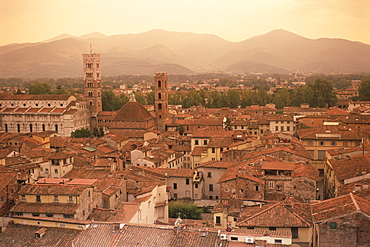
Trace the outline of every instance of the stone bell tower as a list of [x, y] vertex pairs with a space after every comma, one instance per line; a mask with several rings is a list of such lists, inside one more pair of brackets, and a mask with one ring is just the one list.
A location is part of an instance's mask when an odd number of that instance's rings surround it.
[[102, 109], [102, 90], [101, 79], [100, 58], [100, 54], [92, 53], [92, 49], [90, 44], [90, 54], [83, 54], [83, 59], [84, 81], [84, 96], [87, 106], [91, 113], [91, 124], [90, 122], [91, 129], [97, 128], [97, 115]]
[[155, 73], [154, 77], [155, 93], [155, 108], [156, 122], [158, 130], [163, 133], [166, 129], [166, 122], [168, 115], [168, 77], [167, 73]]

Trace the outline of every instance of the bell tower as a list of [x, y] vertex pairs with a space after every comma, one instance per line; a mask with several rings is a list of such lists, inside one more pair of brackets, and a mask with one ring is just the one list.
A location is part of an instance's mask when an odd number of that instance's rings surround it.
[[87, 106], [91, 113], [91, 129], [97, 128], [97, 115], [102, 109], [102, 88], [101, 81], [100, 58], [100, 54], [92, 53], [92, 49], [90, 44], [90, 54], [83, 54], [83, 59], [84, 81], [84, 96]]
[[155, 91], [155, 108], [156, 122], [158, 130], [163, 133], [166, 129], [166, 122], [168, 115], [168, 77], [167, 73], [155, 73], [154, 77]]

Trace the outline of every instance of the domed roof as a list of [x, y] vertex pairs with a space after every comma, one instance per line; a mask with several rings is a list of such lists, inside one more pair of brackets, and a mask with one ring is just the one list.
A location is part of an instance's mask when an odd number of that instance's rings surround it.
[[138, 102], [131, 100], [121, 107], [114, 119], [114, 121], [148, 121], [148, 120], [153, 118], [153, 117], [145, 108], [145, 107]]

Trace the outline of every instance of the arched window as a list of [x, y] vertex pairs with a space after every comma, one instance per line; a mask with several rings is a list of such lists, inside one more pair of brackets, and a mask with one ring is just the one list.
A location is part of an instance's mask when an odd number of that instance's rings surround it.
[[55, 124], [55, 131], [58, 132], [58, 124]]
[[158, 93], [158, 99], [161, 99], [161, 93]]
[[92, 101], [90, 101], [89, 104], [91, 107], [93, 105]]
[[4, 125], [5, 131], [6, 132], [8, 132], [8, 124], [6, 124]]
[[162, 108], [162, 104], [160, 102], [158, 105], [158, 109], [161, 110]]
[[42, 124], [42, 131], [45, 131], [45, 124]]
[[93, 96], [93, 92], [89, 91], [91, 92], [88, 92], [88, 96], [91, 97]]
[[158, 84], [159, 89], [161, 86], [161, 81], [159, 79]]
[[17, 131], [20, 132], [21, 132], [20, 128], [20, 124], [17, 124]]
[[33, 132], [33, 125], [31, 124], [29, 124], [29, 128], [30, 132]]

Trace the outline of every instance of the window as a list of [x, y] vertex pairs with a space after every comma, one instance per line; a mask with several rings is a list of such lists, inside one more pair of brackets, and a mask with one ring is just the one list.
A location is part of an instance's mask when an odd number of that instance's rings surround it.
[[188, 177], [186, 180], [186, 185], [189, 185], [190, 183], [190, 179]]
[[320, 141], [319, 144], [320, 146], [324, 146], [325, 144], [325, 142], [324, 141]]
[[276, 231], [276, 227], [269, 227], [269, 230], [274, 231]]
[[231, 241], [238, 241], [238, 237], [231, 237], [231, 239], [230, 237]]
[[269, 184], [269, 189], [274, 189], [274, 182], [273, 181], [269, 181], [268, 186]]
[[324, 176], [324, 169], [318, 169], [319, 171], [319, 176], [322, 177]]
[[207, 145], [208, 143], [207, 139], [206, 141], [205, 139], [203, 142], [204, 145]]
[[255, 187], [256, 192], [257, 191], [259, 191], [259, 186], [257, 184]]
[[282, 239], [275, 239], [274, 242], [278, 244], [281, 244], [282, 243]]
[[59, 200], [58, 201], [58, 196], [54, 196], [54, 202], [58, 202]]
[[212, 148], [212, 153], [215, 153], [215, 148]]
[[158, 105], [158, 109], [161, 110], [162, 108], [162, 104], [160, 102]]
[[213, 191], [213, 184], [209, 184], [209, 191]]
[[21, 195], [21, 201], [25, 202], [26, 200], [26, 199], [25, 195]]
[[212, 200], [213, 198], [213, 196], [209, 196], [209, 199]]
[[298, 227], [291, 227], [292, 238], [298, 238]]
[[335, 222], [330, 222], [329, 225], [330, 229], [337, 229], [337, 223]]
[[197, 140], [195, 140], [195, 145], [199, 145], [199, 141]]
[[49, 217], [53, 217], [53, 214], [51, 213], [46, 213], [46, 216]]
[[35, 217], [39, 217], [41, 215], [38, 213], [32, 213], [32, 216]]
[[343, 146], [348, 146], [348, 142], [346, 141], [344, 141], [343, 144]]
[[92, 192], [88, 191], [88, 197], [91, 197], [91, 193]]
[[196, 182], [195, 187], [196, 188], [198, 188], [198, 184]]
[[326, 157], [326, 150], [318, 150], [318, 160], [324, 160], [322, 159]]
[[281, 126], [281, 131], [284, 131], [284, 126]]
[[68, 201], [69, 203], [73, 202], [73, 196], [69, 195], [68, 197]]
[[275, 131], [279, 131], [279, 126], [275, 126]]
[[36, 195], [36, 202], [41, 202], [41, 199], [39, 195]]
[[336, 146], [337, 145], [336, 141], [333, 141], [329, 144], [332, 146]]
[[161, 93], [158, 93], [158, 99], [161, 99]]
[[247, 227], [247, 229], [253, 230], [255, 228], [253, 227], [249, 227], [251, 226]]
[[58, 173], [58, 169], [54, 169], [54, 173], [58, 174], [56, 173]]
[[177, 197], [177, 193], [174, 193], [173, 196], [173, 197], [176, 201]]
[[157, 85], [158, 85], [159, 88], [161, 88], [161, 81], [159, 80]]
[[221, 217], [220, 216], [216, 216], [216, 222], [214, 223], [218, 224], [221, 224]]
[[313, 142], [311, 141], [307, 141], [307, 145], [310, 146], [314, 145], [313, 144]]
[[207, 177], [210, 178], [212, 177], [211, 171], [210, 173], [209, 171]]
[[287, 131], [290, 131], [290, 126], [287, 126]]
[[177, 183], [173, 183], [173, 187], [176, 191], [177, 187]]
[[185, 197], [189, 198], [190, 196], [190, 192], [191, 191], [187, 190], [185, 192]]

